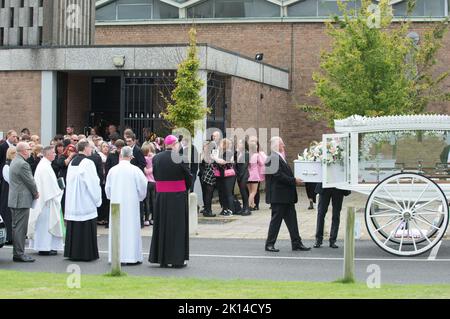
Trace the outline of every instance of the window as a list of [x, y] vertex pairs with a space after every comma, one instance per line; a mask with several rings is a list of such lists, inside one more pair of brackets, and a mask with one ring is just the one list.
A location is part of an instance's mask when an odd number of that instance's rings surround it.
[[1, 28], [0, 26], [0, 46], [3, 46], [4, 44], [4, 28]]
[[190, 18], [212, 18], [214, 17], [213, 12], [214, 6], [214, 2], [215, 1], [211, 0], [199, 4], [195, 6], [188, 8], [187, 12], [187, 16]]
[[[419, 17], [441, 17], [445, 16], [445, 0], [416, 0], [416, 5], [414, 11], [412, 12], [412, 16]], [[403, 2], [393, 5], [394, 13], [395, 16], [405, 16], [407, 13], [407, 1], [403, 1]]]
[[119, 0], [99, 8], [96, 11], [96, 21], [133, 20], [167, 19], [177, 19], [179, 16], [179, 12], [178, 8], [167, 4], [157, 0]]
[[19, 39], [18, 44], [19, 46], [23, 46], [24, 42], [24, 32], [23, 27], [19, 27]]
[[10, 28], [13, 28], [14, 26], [14, 8], [10, 8]]
[[35, 8], [31, 7], [29, 9], [29, 27], [33, 27], [34, 23], [34, 9]]
[[210, 0], [188, 8], [188, 18], [244, 18], [267, 17], [280, 17], [280, 7], [265, 0]]
[[287, 7], [289, 8], [287, 9], [288, 13], [288, 16], [301, 17], [307, 17], [305, 16], [316, 17], [317, 15], [317, 1], [310, 1], [306, 0], [306, 1], [299, 2]]
[[120, 20], [129, 20], [131, 19], [136, 20], [151, 19], [152, 17], [152, 5], [148, 4], [118, 4], [117, 7], [117, 19]]
[[116, 4], [110, 4], [112, 5], [107, 5], [100, 8], [96, 10], [96, 20], [101, 21], [116, 20]]
[[154, 5], [155, 3], [153, 14], [153, 19], [178, 19], [179, 17], [179, 10], [178, 8], [159, 1], [155, 1]]

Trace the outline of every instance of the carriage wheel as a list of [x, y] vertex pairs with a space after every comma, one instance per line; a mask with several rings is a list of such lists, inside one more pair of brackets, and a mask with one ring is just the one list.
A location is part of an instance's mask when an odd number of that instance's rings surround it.
[[435, 182], [424, 176], [413, 173], [401, 173], [390, 176], [378, 184], [371, 193], [366, 204], [365, 215], [366, 226], [371, 237], [378, 246], [387, 252], [399, 256], [417, 256], [430, 250], [442, 239], [448, 226], [449, 208], [447, 200], [442, 190]]

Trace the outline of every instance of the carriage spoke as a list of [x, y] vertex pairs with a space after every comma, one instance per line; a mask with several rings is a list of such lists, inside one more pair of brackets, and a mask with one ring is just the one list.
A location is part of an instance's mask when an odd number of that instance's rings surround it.
[[414, 207], [422, 197], [426, 190], [429, 188], [430, 184], [427, 184], [427, 186], [425, 188], [421, 193], [412, 206], [410, 207], [411, 209], [414, 208]]
[[383, 213], [379, 214], [374, 214], [370, 216], [371, 218], [384, 217], [400, 216], [400, 214], [398, 213], [386, 214], [382, 214]]
[[380, 205], [384, 205], [386, 207], [390, 208], [392, 210], [396, 211], [400, 213], [402, 213], [402, 211], [389, 205], [374, 199], [373, 202], [374, 202]]
[[404, 229], [402, 229], [402, 234], [400, 243], [399, 250], [401, 253], [404, 237]]
[[435, 202], [435, 201], [440, 199], [441, 197], [442, 196], [438, 196], [433, 199], [424, 204], [419, 206], [419, 207], [411, 209], [413, 210], [411, 211], [415, 211], [421, 209], [426, 206], [427, 206], [431, 203]]
[[386, 224], [382, 226], [375, 230], [375, 232], [379, 232], [382, 229], [390, 225], [391, 225], [397, 221], [402, 219], [400, 218], [402, 217], [399, 217], [390, 221]]
[[[411, 236], [413, 243], [415, 251], [419, 250], [417, 248], [417, 246], [414, 236]], [[408, 226], [408, 235], [409, 233], [410, 231]]]
[[391, 232], [387, 239], [386, 239], [384, 243], [386, 246], [386, 244], [391, 238], [393, 234], [396, 234], [399, 228], [403, 223], [403, 221], [400, 221], [399, 225], [395, 228], [395, 230]]
[[407, 209], [410, 210], [411, 208], [411, 204], [412, 200], [409, 200], [410, 199], [414, 198], [413, 197], [412, 190], [413, 192], [414, 186], [414, 182], [415, 178], [413, 176], [411, 180], [412, 181], [411, 183], [410, 192], [409, 192], [410, 194], [408, 201], [408, 205]]
[[421, 221], [423, 223], [427, 224], [427, 225], [436, 229], [439, 230], [440, 228], [435, 226], [435, 225], [432, 224], [424, 218], [422, 216], [419, 215], [416, 217], [420, 217], [416, 219], [417, 218], [413, 217], [415, 219], [413, 220]]
[[441, 210], [429, 209], [423, 209], [423, 211], [417, 211], [416, 210], [415, 215], [441, 215], [445, 214], [445, 212]]
[[[402, 207], [392, 195], [384, 186], [383, 184], [382, 188], [389, 196], [399, 207], [402, 210], [406, 209], [405, 208], [405, 206]], [[404, 202], [403, 203], [404, 205]]]
[[432, 244], [432, 243], [428, 237], [424, 234], [414, 219], [412, 221], [415, 225], [418, 230], [422, 236], [423, 237], [431, 244]]
[[[397, 184], [401, 197], [401, 198], [403, 205], [403, 209], [406, 209], [406, 205], [404, 199], [405, 197], [402, 190], [401, 189], [400, 183], [399, 179], [396, 180]], [[384, 186], [383, 187], [384, 189]]]

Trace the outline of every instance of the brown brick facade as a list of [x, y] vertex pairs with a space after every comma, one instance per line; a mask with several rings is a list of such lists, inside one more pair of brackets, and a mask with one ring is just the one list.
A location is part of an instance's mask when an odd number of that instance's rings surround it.
[[17, 72], [0, 72], [0, 111], [1, 115], [0, 126], [0, 130], [6, 135], [7, 130], [14, 129], [19, 133], [22, 128], [29, 128], [32, 134], [36, 134], [40, 135], [41, 121], [41, 72]]

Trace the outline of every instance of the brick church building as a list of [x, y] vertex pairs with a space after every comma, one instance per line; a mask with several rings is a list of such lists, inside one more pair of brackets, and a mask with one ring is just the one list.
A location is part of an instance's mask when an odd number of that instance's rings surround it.
[[[105, 126], [110, 123], [132, 127], [141, 138], [144, 128], [163, 135], [168, 131], [161, 114], [164, 109], [164, 100], [161, 96], [169, 93], [172, 88], [176, 67], [186, 52], [189, 30], [194, 24], [197, 30], [201, 68], [200, 75], [208, 84], [202, 92], [206, 104], [212, 111], [205, 120], [208, 127], [227, 128], [278, 128], [288, 147], [288, 155], [291, 159], [312, 141], [321, 138], [322, 133], [329, 131], [325, 123], [309, 121], [304, 113], [295, 108], [296, 104], [317, 101], [307, 95], [313, 86], [312, 73], [318, 69], [321, 50], [329, 48], [330, 41], [326, 34], [324, 22], [331, 14], [339, 12], [335, 0], [57, 0], [0, 0], [0, 132], [27, 127], [33, 132], [39, 132], [46, 144], [55, 133], [63, 132], [66, 125], [73, 124], [79, 132], [95, 125]], [[449, 13], [448, 0], [418, 0], [413, 15], [415, 31], [420, 35], [436, 21], [443, 20]], [[439, 53], [439, 72], [450, 66], [450, 33], [444, 38], [444, 46]], [[395, 17], [400, 18], [406, 13], [406, 0], [392, 1]], [[445, 114], [449, 113], [450, 103], [436, 103], [429, 106], [429, 111]], [[358, 6], [361, 1], [348, 1], [351, 6]], [[262, 54], [263, 60], [255, 59], [256, 54]]]

